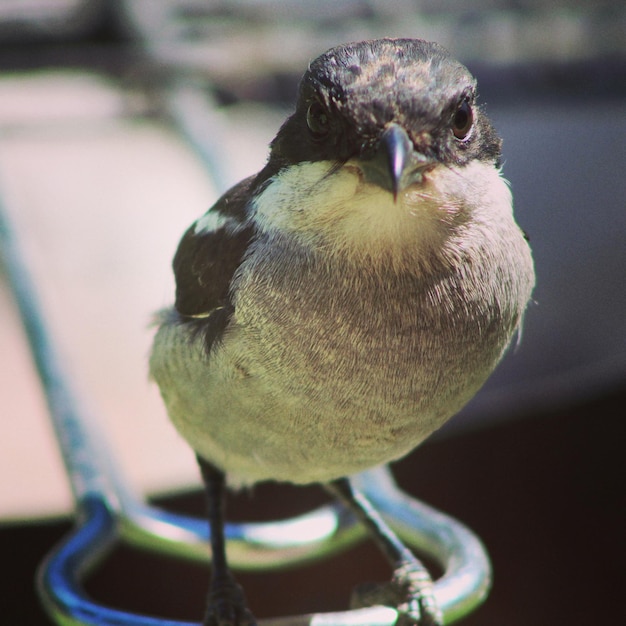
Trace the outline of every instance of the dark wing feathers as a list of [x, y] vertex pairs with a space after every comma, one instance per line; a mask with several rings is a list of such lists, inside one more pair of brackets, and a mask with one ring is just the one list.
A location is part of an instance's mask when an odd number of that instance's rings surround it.
[[232, 279], [245, 254], [254, 233], [251, 226], [246, 225], [246, 215], [245, 206], [250, 197], [249, 193], [255, 177], [251, 177], [238, 184], [220, 198], [210, 211], [221, 217], [215, 230], [196, 232], [196, 224], [192, 225], [183, 236], [173, 261], [173, 266], [176, 282], [176, 294], [175, 309], [182, 318], [207, 318], [217, 309], [230, 309], [229, 290]]
[[176, 281], [176, 293], [175, 308], [180, 315], [192, 317], [206, 315], [216, 308], [228, 304], [228, 294], [232, 277], [240, 264], [251, 239], [252, 231], [250, 227], [241, 228], [233, 233], [227, 225], [212, 232], [195, 234], [193, 225], [185, 234], [175, 255], [173, 264]]

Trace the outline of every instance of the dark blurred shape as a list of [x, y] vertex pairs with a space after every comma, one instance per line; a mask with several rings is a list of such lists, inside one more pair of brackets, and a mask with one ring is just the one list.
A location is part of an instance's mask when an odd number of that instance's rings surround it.
[[63, 41], [67, 42], [82, 37], [90, 36], [97, 32], [108, 19], [110, 7], [108, 9], [106, 0], [41, 0], [37, 2], [23, 2], [7, 1], [0, 3], [0, 43], [22, 45], [39, 42]]

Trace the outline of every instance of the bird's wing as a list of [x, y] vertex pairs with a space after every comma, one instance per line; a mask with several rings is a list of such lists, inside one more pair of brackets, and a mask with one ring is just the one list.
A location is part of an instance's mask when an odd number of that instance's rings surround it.
[[232, 311], [229, 295], [229, 290], [232, 279], [243, 258], [253, 236], [253, 229], [246, 221], [246, 206], [255, 177], [251, 177], [241, 182], [225, 193], [209, 211], [189, 228], [182, 238], [173, 261], [173, 267], [176, 283], [175, 309], [181, 322], [202, 323], [213, 339], [223, 329]]

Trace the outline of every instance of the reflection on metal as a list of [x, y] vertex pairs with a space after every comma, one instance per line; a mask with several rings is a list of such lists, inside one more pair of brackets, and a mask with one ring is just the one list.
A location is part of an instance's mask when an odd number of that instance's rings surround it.
[[[86, 625], [181, 626], [186, 623], [124, 612], [97, 603], [83, 592], [82, 581], [89, 570], [120, 541], [192, 559], [208, 560], [207, 529], [204, 521], [167, 512], [147, 505], [131, 492], [115, 466], [93, 419], [79, 403], [68, 381], [37, 302], [36, 295], [5, 211], [0, 205], [0, 257], [5, 275], [14, 293], [42, 384], [76, 503], [76, 522], [74, 530], [52, 551], [40, 568], [38, 580], [39, 594], [50, 616], [59, 624]], [[479, 539], [460, 523], [412, 498], [398, 488], [386, 468], [379, 468], [356, 476], [353, 480], [405, 541], [438, 564], [445, 573], [435, 582], [435, 596], [444, 614], [446, 624], [465, 616], [484, 600], [490, 585], [490, 567], [487, 555]], [[265, 571], [324, 557], [364, 537], [364, 531], [341, 505], [335, 503], [291, 519], [273, 522], [231, 524], [227, 526], [228, 550], [232, 565], [240, 569]], [[392, 626], [399, 615], [395, 609], [380, 606], [350, 611], [261, 620], [261, 626], [347, 626], [351, 625]]]

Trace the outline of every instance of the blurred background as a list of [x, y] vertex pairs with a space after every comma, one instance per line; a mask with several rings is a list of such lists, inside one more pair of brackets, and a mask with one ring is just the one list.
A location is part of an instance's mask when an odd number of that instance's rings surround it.
[[[471, 625], [543, 626], [576, 623], [618, 623], [623, 616], [625, 508], [623, 447], [626, 411], [626, 8], [622, 2], [605, 0], [389, 0], [334, 1], [276, 0], [41, 0], [34, 2], [0, 1], [0, 202], [14, 221], [49, 321], [77, 388], [99, 420], [116, 460], [132, 486], [163, 506], [201, 514], [202, 502], [194, 459], [168, 422], [157, 391], [146, 376], [152, 313], [173, 301], [170, 261], [181, 234], [229, 185], [260, 169], [267, 157], [267, 145], [294, 102], [297, 83], [309, 60], [337, 43], [381, 36], [417, 37], [439, 41], [478, 77], [480, 97], [504, 140], [504, 172], [512, 186], [517, 220], [531, 238], [538, 280], [521, 339], [473, 402], [437, 435], [394, 468], [400, 484], [411, 493], [461, 519], [482, 537], [494, 561], [495, 585], [488, 602], [464, 623]], [[33, 592], [34, 567], [70, 525], [71, 496], [16, 311], [4, 281], [0, 283], [0, 565], [2, 623], [48, 624]], [[207, 569], [122, 548], [89, 579], [89, 592], [112, 605], [179, 619], [199, 619], [204, 601]], [[345, 608], [351, 586], [363, 580], [388, 578], [386, 567], [374, 548], [366, 544], [328, 562], [282, 574], [241, 576], [258, 617]], [[266, 485], [232, 498], [231, 514], [244, 519], [271, 519], [307, 509], [325, 499], [320, 489]]]

